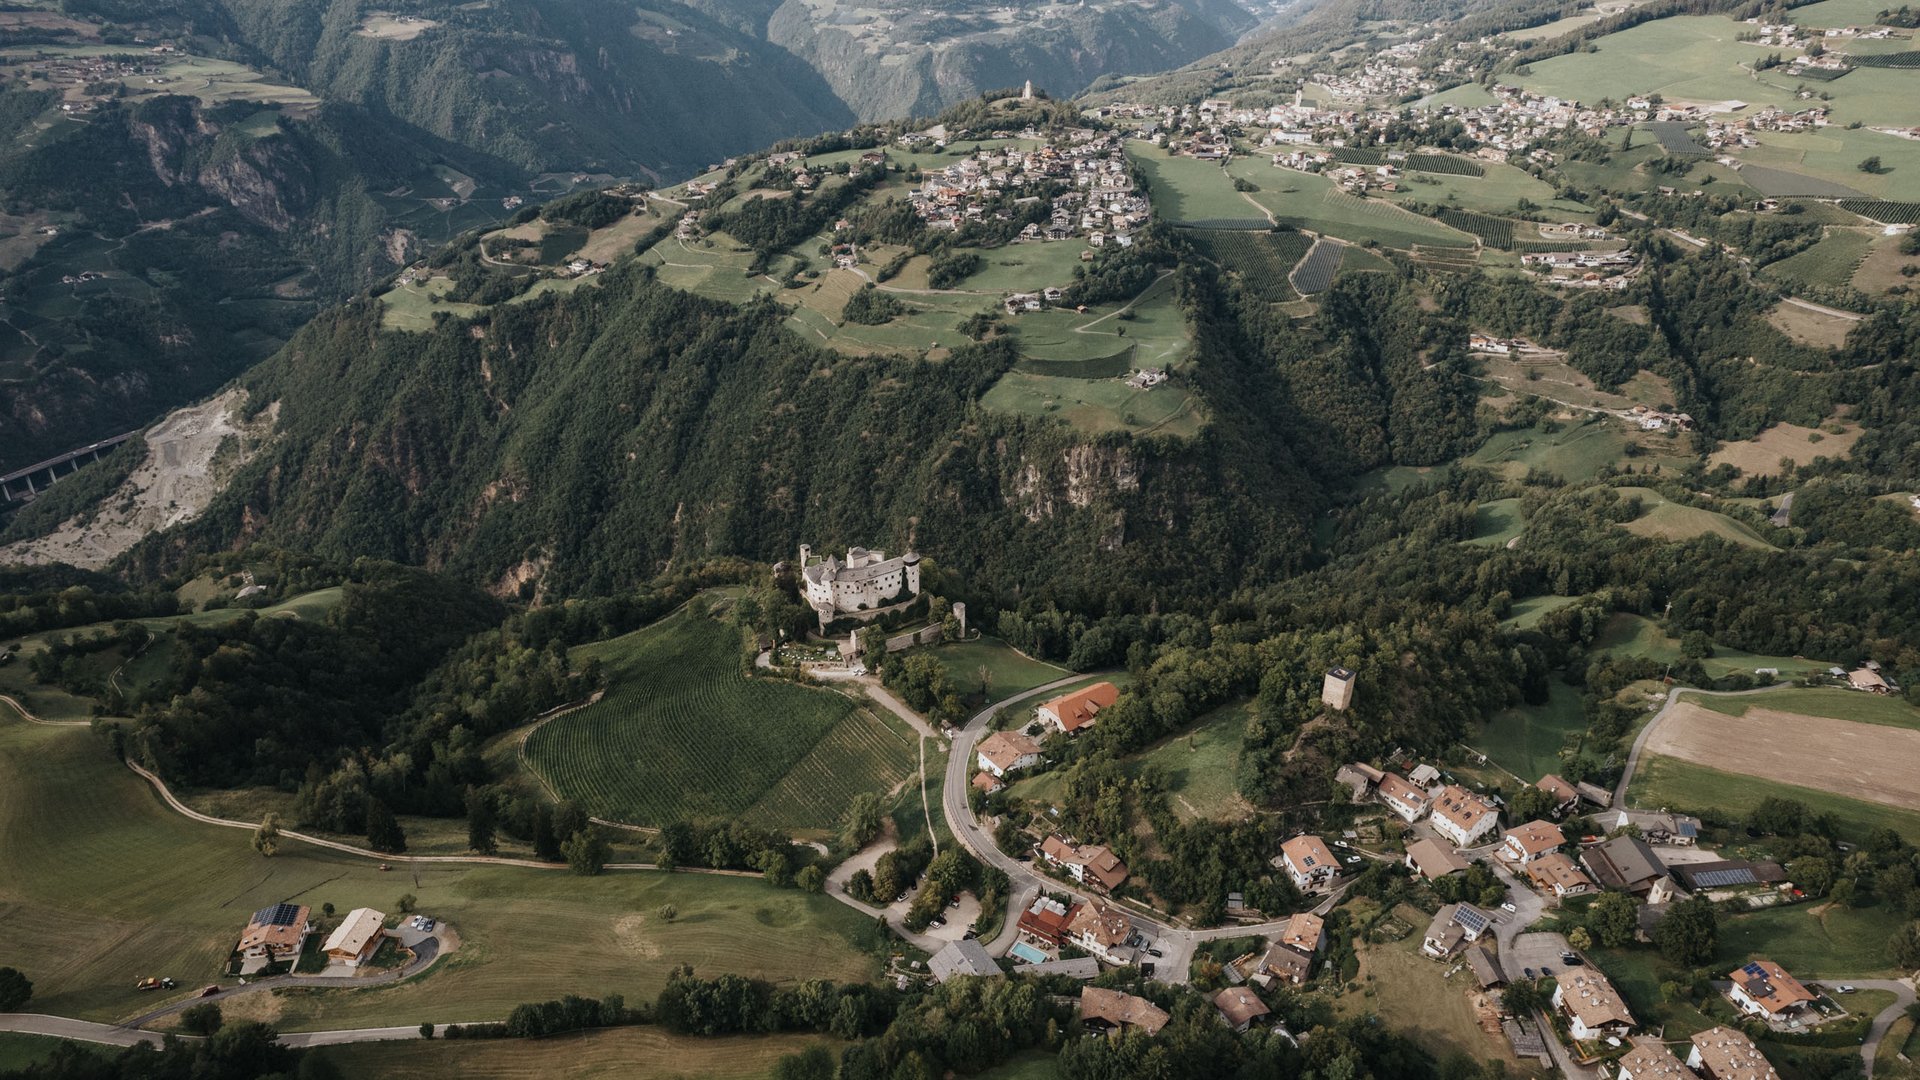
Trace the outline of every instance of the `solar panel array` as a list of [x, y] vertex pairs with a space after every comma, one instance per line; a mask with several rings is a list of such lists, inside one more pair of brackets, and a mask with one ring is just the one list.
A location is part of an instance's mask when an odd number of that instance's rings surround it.
[[254, 924], [264, 926], [291, 926], [296, 920], [300, 908], [295, 904], [281, 903], [256, 911], [251, 919]]
[[1757, 883], [1758, 879], [1750, 868], [1738, 868], [1706, 871], [1691, 875], [1697, 887], [1714, 888], [1736, 885]]
[[1483, 931], [1488, 924], [1488, 916], [1477, 909], [1462, 905], [1455, 914], [1454, 921], [1470, 932], [1477, 934]]

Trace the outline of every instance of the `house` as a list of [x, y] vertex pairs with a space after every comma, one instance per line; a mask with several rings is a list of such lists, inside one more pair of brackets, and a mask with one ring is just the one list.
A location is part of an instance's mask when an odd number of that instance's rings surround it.
[[1605, 977], [1592, 966], [1566, 970], [1559, 977], [1552, 1000], [1553, 1005], [1567, 1015], [1570, 1032], [1576, 1040], [1586, 1041], [1609, 1037], [1624, 1037], [1636, 1023], [1618, 992]]
[[1246, 1032], [1254, 1021], [1270, 1014], [1270, 1010], [1254, 992], [1243, 986], [1226, 988], [1213, 997], [1213, 1003], [1227, 1024], [1236, 1032]]
[[1736, 1030], [1723, 1026], [1692, 1035], [1692, 1047], [1686, 1063], [1708, 1080], [1778, 1080], [1778, 1074], [1747, 1036]]
[[1381, 771], [1363, 763], [1356, 762], [1341, 766], [1335, 775], [1336, 781], [1350, 789], [1353, 802], [1358, 803], [1370, 796], [1383, 777]]
[[1435, 799], [1432, 812], [1434, 829], [1458, 847], [1469, 847], [1497, 828], [1497, 809], [1484, 798], [1457, 785], [1447, 785]]
[[1746, 886], [1777, 884], [1789, 880], [1785, 870], [1777, 861], [1717, 860], [1709, 862], [1680, 864], [1675, 866], [1673, 872], [1682, 887], [1691, 892], [1703, 892], [1720, 889], [1736, 889]]
[[1652, 843], [1679, 846], [1693, 846], [1697, 844], [1701, 822], [1696, 818], [1681, 813], [1639, 814], [1639, 823], [1644, 837]]
[[1320, 837], [1309, 834], [1302, 834], [1282, 843], [1280, 864], [1289, 874], [1297, 888], [1309, 892], [1327, 888], [1338, 871], [1338, 863]]
[[1553, 812], [1554, 817], [1562, 817], [1576, 807], [1580, 798], [1578, 790], [1563, 778], [1555, 774], [1548, 774], [1536, 783], [1536, 787], [1554, 797], [1555, 801]]
[[1040, 759], [1040, 746], [1022, 733], [1011, 731], [1000, 731], [990, 735], [977, 746], [977, 758], [980, 768], [998, 778], [1038, 763]]
[[972, 786], [988, 796], [1006, 788], [1005, 782], [990, 772], [983, 769], [975, 775], [971, 782]]
[[1021, 936], [1032, 940], [1050, 949], [1055, 949], [1066, 943], [1070, 935], [1068, 928], [1072, 918], [1072, 911], [1069, 907], [1042, 894], [1017, 918], [1016, 929]]
[[1128, 868], [1111, 850], [1101, 845], [1074, 845], [1057, 835], [1049, 835], [1042, 843], [1040, 850], [1043, 857], [1066, 870], [1077, 882], [1097, 884], [1108, 892], [1118, 887], [1128, 877]]
[[1640, 895], [1647, 893], [1666, 873], [1663, 865], [1644, 841], [1631, 835], [1621, 835], [1587, 848], [1581, 856], [1581, 861], [1594, 881], [1603, 888], [1620, 890]]
[[989, 977], [1003, 975], [1002, 970], [978, 940], [969, 938], [948, 943], [929, 959], [928, 967], [936, 982], [944, 983], [953, 978], [961, 976]]
[[1127, 944], [1134, 934], [1131, 921], [1121, 912], [1096, 901], [1075, 906], [1070, 913], [1067, 927], [1068, 941], [1106, 963], [1118, 966], [1130, 965], [1135, 959], [1133, 951]]
[[1470, 904], [1447, 904], [1437, 912], [1423, 938], [1422, 952], [1431, 957], [1441, 959], [1451, 956], [1464, 945], [1478, 940], [1491, 924], [1491, 916]]
[[1422, 837], [1408, 845], [1404, 860], [1406, 866], [1420, 876], [1433, 880], [1466, 870], [1470, 864], [1448, 847], [1429, 838]]
[[1326, 939], [1324, 920], [1310, 911], [1291, 915], [1280, 933], [1279, 944], [1296, 952], [1311, 957], [1316, 954], [1324, 947]]
[[1397, 774], [1388, 772], [1383, 774], [1377, 786], [1378, 796], [1387, 807], [1408, 823], [1416, 822], [1427, 814], [1430, 808], [1430, 802], [1425, 792]]
[[1414, 767], [1407, 775], [1411, 783], [1424, 790], [1429, 790], [1440, 778], [1441, 774], [1438, 768], [1430, 764], [1423, 763]]
[[1558, 826], [1543, 820], [1534, 820], [1507, 831], [1499, 853], [1500, 857], [1508, 862], [1523, 866], [1536, 860], [1557, 852], [1565, 843], [1565, 838]]
[[1847, 678], [1851, 688], [1877, 694], [1886, 694], [1890, 692], [1890, 687], [1884, 678], [1876, 671], [1864, 666], [1848, 673]]
[[243, 958], [272, 960], [299, 956], [307, 936], [313, 931], [309, 906], [280, 903], [254, 912], [236, 947]]
[[1733, 985], [1728, 993], [1731, 1001], [1744, 1012], [1763, 1017], [1771, 1022], [1779, 1022], [1802, 1013], [1817, 998], [1802, 983], [1772, 961], [1761, 959], [1751, 962], [1728, 975]]
[[1156, 1035], [1170, 1020], [1169, 1014], [1145, 999], [1128, 994], [1089, 986], [1082, 989], [1080, 1001], [1080, 1012], [1082, 1023], [1090, 1029], [1106, 1032], [1112, 1032], [1130, 1028], [1141, 1028], [1148, 1036]]
[[1048, 726], [1065, 734], [1071, 735], [1094, 724], [1101, 709], [1110, 708], [1117, 700], [1118, 690], [1111, 682], [1101, 682], [1050, 700], [1038, 706], [1037, 717]]
[[1655, 1039], [1643, 1037], [1633, 1040], [1633, 1047], [1618, 1060], [1617, 1080], [1698, 1080], [1664, 1044]]
[[1556, 850], [1525, 865], [1530, 880], [1536, 889], [1557, 898], [1588, 893], [1593, 890], [1593, 882], [1579, 867], [1571, 857]]
[[326, 940], [324, 950], [330, 963], [338, 963], [357, 968], [367, 961], [377, 950], [384, 937], [384, 914], [371, 908], [357, 908], [352, 910]]
[[1276, 980], [1295, 986], [1304, 984], [1311, 976], [1313, 957], [1279, 943], [1270, 946], [1256, 968], [1255, 981], [1265, 982]]
[[1582, 799], [1604, 809], [1612, 804], [1612, 791], [1587, 782], [1575, 783], [1575, 788]]

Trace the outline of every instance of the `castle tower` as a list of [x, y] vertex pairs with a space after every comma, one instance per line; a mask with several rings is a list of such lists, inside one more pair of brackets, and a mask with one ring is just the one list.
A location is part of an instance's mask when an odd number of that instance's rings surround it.
[[952, 613], [959, 626], [959, 639], [963, 641], [967, 639], [966, 607], [964, 603], [956, 601], [952, 606]]
[[800, 569], [804, 571], [808, 563], [811, 551], [810, 545], [802, 544], [799, 548], [799, 559]]
[[858, 636], [858, 628], [850, 630], [845, 655], [849, 661], [861, 655], [862, 649]]
[[914, 551], [910, 549], [902, 557], [906, 583], [909, 594], [917, 596], [920, 592], [921, 588], [920, 563], [920, 556]]
[[1030, 101], [1034, 99], [1033, 85], [1031, 79], [1025, 81], [1021, 100], [1026, 101]]
[[1353, 697], [1355, 676], [1353, 672], [1342, 667], [1336, 667], [1327, 672], [1323, 683], [1322, 698], [1323, 704], [1336, 711], [1345, 711], [1350, 705]]

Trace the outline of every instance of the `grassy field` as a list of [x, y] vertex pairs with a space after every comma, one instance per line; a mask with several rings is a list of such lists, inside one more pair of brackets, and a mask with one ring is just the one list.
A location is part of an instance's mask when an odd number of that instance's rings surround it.
[[1261, 189], [1248, 196], [1282, 222], [1356, 243], [1374, 240], [1384, 246], [1405, 249], [1417, 244], [1470, 248], [1476, 244], [1476, 238], [1381, 199], [1360, 198], [1337, 190], [1325, 176], [1275, 167], [1264, 157], [1235, 158], [1228, 167], [1229, 175], [1250, 181]]
[[1788, 258], [1771, 263], [1763, 268], [1762, 274], [1791, 284], [1836, 288], [1849, 284], [1873, 242], [1875, 230], [1829, 228], [1823, 238], [1811, 247]]
[[1702, 536], [1713, 536], [1741, 546], [1769, 550], [1774, 547], [1749, 525], [1717, 512], [1670, 502], [1652, 488], [1624, 487], [1615, 490], [1624, 498], [1639, 498], [1643, 509], [1642, 514], [1622, 527], [1639, 536], [1680, 542]]
[[1548, 702], [1540, 706], [1516, 705], [1494, 713], [1470, 745], [1495, 763], [1530, 783], [1559, 769], [1558, 753], [1568, 736], [1586, 730], [1586, 721], [1580, 692], [1556, 679], [1551, 682]]
[[1035, 1051], [1020, 1055], [1008, 1062], [975, 1075], [975, 1080], [1056, 1080], [1060, 1075], [1057, 1058], [1052, 1055]]
[[[1649, 657], [1659, 661], [1675, 661], [1680, 659], [1679, 641], [1668, 636], [1655, 621], [1635, 614], [1615, 612], [1592, 646], [1594, 652], [1608, 651]], [[1777, 668], [1783, 680], [1822, 673], [1832, 666], [1830, 662], [1816, 658], [1797, 658], [1755, 654], [1715, 644], [1714, 655], [1699, 661], [1709, 676], [1716, 678], [1738, 673], [1753, 674], [1757, 668]]]
[[933, 653], [961, 689], [972, 695], [981, 689], [980, 668], [987, 668], [988, 682], [984, 698], [987, 703], [997, 702], [1072, 674], [1067, 669], [1026, 657], [997, 638], [983, 637], [968, 642], [941, 644]]
[[1172, 155], [1145, 142], [1133, 141], [1128, 144], [1128, 155], [1148, 178], [1156, 216], [1172, 222], [1192, 222], [1242, 219], [1258, 221], [1264, 218], [1262, 212], [1233, 187], [1232, 177], [1220, 164], [1185, 156]]
[[1920, 730], [1920, 710], [1898, 698], [1835, 688], [1792, 688], [1776, 690], [1761, 698], [1732, 698], [1692, 695], [1689, 699], [1712, 711], [1737, 716], [1756, 706], [1803, 715], [1827, 717], [1863, 723]]
[[[1417, 933], [1399, 941], [1367, 946], [1360, 950], [1362, 991], [1343, 993], [1335, 1001], [1335, 1009], [1343, 1016], [1372, 1014], [1415, 1041], [1436, 1058], [1458, 1053], [1477, 1061], [1497, 1061], [1504, 1064], [1510, 1076], [1540, 1076], [1536, 1061], [1517, 1059], [1504, 1039], [1489, 1035], [1477, 1025], [1469, 996], [1473, 983], [1470, 970], [1461, 965], [1442, 965], [1419, 954], [1420, 937]], [[1442, 973], [1458, 967], [1450, 980]]]
[[1474, 537], [1466, 542], [1477, 546], [1500, 547], [1521, 534], [1524, 528], [1524, 519], [1521, 509], [1521, 500], [1517, 498], [1491, 500], [1476, 507], [1476, 525]]
[[[1843, 836], [1858, 840], [1876, 827], [1892, 827], [1910, 842], [1920, 842], [1920, 814], [1884, 805], [1863, 802], [1821, 791], [1723, 772], [1668, 757], [1644, 755], [1631, 783], [1630, 804], [1643, 807], [1661, 807], [1722, 817], [1746, 815], [1764, 798], [1770, 796], [1797, 800], [1816, 812], [1833, 814]], [[1878, 942], [1884, 946], [1885, 934]]]
[[912, 770], [912, 747], [843, 696], [774, 679], [744, 677], [738, 630], [702, 615], [685, 610], [640, 631], [574, 650], [576, 665], [597, 656], [607, 668], [608, 690], [602, 701], [544, 724], [526, 739], [527, 762], [563, 797], [577, 799], [597, 815], [644, 826], [686, 819], [730, 818], [746, 813], [770, 825], [802, 829], [830, 828], [853, 793], [891, 787]]
[[1184, 360], [1192, 344], [1189, 328], [1175, 296], [1172, 275], [1164, 275], [1124, 306], [1098, 313], [1081, 314], [1064, 307], [1018, 316], [1012, 324], [1022, 355], [1031, 360], [1080, 360], [1110, 356], [1133, 347], [1132, 368], [1162, 368], [1174, 366]]
[[1728, 970], [1757, 957], [1770, 958], [1801, 978], [1836, 978], [1896, 973], [1887, 953], [1887, 942], [1905, 920], [1884, 905], [1854, 909], [1812, 903], [1777, 907], [1721, 920], [1718, 961]]
[[1556, 474], [1573, 483], [1598, 476], [1601, 467], [1619, 462], [1625, 455], [1626, 446], [1636, 439], [1621, 423], [1608, 420], [1595, 420], [1548, 433], [1530, 429], [1499, 431], [1465, 460], [1469, 464], [1487, 468], [1503, 476], [1518, 479], [1535, 469]]
[[[1863, 128], [1849, 129], [1842, 124], [1834, 124], [1811, 132], [1758, 132], [1759, 145], [1740, 151], [1742, 162], [1796, 173], [1864, 192], [1875, 197], [1893, 199], [1910, 198], [1920, 166], [1920, 143]], [[1836, 85], [1846, 86], [1863, 77], [1870, 80], [1900, 72], [1859, 69]], [[1878, 174], [1864, 173], [1856, 165], [1867, 156], [1880, 156], [1888, 171]]]
[[[0, 1074], [20, 1070], [45, 1061], [63, 1040], [45, 1036], [0, 1032]], [[111, 1048], [85, 1043], [73, 1044], [105, 1056], [117, 1052]]]
[[1502, 623], [1522, 630], [1534, 628], [1546, 614], [1573, 603], [1582, 598], [1575, 596], [1544, 595], [1522, 599], [1514, 602], [1509, 615]]
[[[280, 901], [390, 909], [405, 891], [459, 934], [462, 946], [421, 978], [389, 988], [254, 995], [227, 1002], [227, 1013], [271, 1019], [289, 1030], [420, 1022], [461, 1022], [502, 1017], [517, 1003], [570, 993], [622, 993], [634, 1001], [656, 994], [672, 964], [687, 962], [706, 972], [737, 971], [777, 980], [872, 977], [877, 963], [857, 946], [870, 932], [865, 918], [829, 899], [773, 888], [751, 878], [630, 871], [583, 879], [557, 870], [400, 863], [398, 872], [381, 873], [376, 862], [290, 843], [271, 861], [252, 852], [246, 832], [199, 825], [165, 808], [147, 785], [116, 763], [99, 739], [84, 729], [59, 729], [0, 719], [0, 954], [34, 980], [36, 1009], [111, 1023], [165, 1003], [131, 988], [138, 977], [169, 974], [189, 987], [215, 979], [249, 911]], [[670, 925], [655, 916], [670, 901], [680, 914]]]
[[382, 328], [389, 330], [421, 332], [432, 329], [436, 313], [445, 312], [457, 318], [466, 318], [485, 312], [485, 306], [471, 303], [445, 301], [441, 299], [453, 289], [454, 283], [449, 277], [434, 277], [423, 283], [399, 285], [381, 296], [382, 310]]
[[1205, 421], [1205, 413], [1198, 399], [1178, 381], [1146, 389], [1133, 389], [1120, 379], [1093, 380], [1045, 375], [1016, 370], [1008, 372], [982, 397], [982, 404], [989, 409], [1037, 418], [1054, 417], [1065, 421], [1083, 434], [1094, 435], [1122, 431], [1138, 435], [1154, 434], [1188, 438], [1197, 433]]
[[1234, 703], [1215, 710], [1202, 717], [1189, 731], [1171, 737], [1139, 754], [1132, 765], [1134, 773], [1150, 765], [1159, 767], [1168, 778], [1169, 797], [1175, 814], [1184, 820], [1241, 817], [1244, 804], [1239, 798], [1236, 780], [1241, 746], [1253, 706], [1248, 703]]
[[1521, 199], [1528, 199], [1547, 212], [1577, 218], [1592, 215], [1592, 209], [1581, 203], [1558, 198], [1552, 186], [1513, 166], [1496, 162], [1479, 162], [1485, 172], [1483, 176], [1410, 172], [1404, 174], [1400, 191], [1387, 194], [1383, 197], [1396, 203], [1411, 201], [1442, 204], [1469, 210], [1497, 213], [1515, 211]]
[[653, 1027], [625, 1027], [536, 1040], [414, 1041], [328, 1047], [322, 1053], [344, 1076], [422, 1080], [501, 1080], [533, 1076], [593, 1080], [630, 1077], [639, 1080], [675, 1080], [682, 1077], [721, 1080], [759, 1080], [771, 1076], [779, 1058], [820, 1042], [837, 1053], [840, 1045], [824, 1037], [797, 1035], [705, 1038], [673, 1035]]

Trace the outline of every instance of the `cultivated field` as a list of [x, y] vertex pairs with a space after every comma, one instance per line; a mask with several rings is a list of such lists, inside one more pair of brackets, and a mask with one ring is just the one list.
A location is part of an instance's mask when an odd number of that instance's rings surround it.
[[820, 1042], [838, 1054], [838, 1043], [816, 1036], [790, 1035], [706, 1038], [671, 1035], [654, 1026], [607, 1029], [548, 1039], [458, 1042], [442, 1040], [349, 1045], [326, 1048], [322, 1053], [344, 1076], [419, 1080], [511, 1080], [531, 1076], [592, 1080], [665, 1080], [696, 1076], [718, 1080], [761, 1080], [772, 1075], [779, 1058]]
[[1837, 348], [1843, 345], [1847, 336], [1857, 324], [1857, 320], [1847, 318], [1796, 305], [1781, 303], [1768, 312], [1767, 319], [1769, 324], [1799, 343], [1821, 348]]
[[607, 668], [608, 691], [602, 701], [538, 727], [525, 742], [526, 761], [561, 797], [575, 799], [598, 816], [653, 827], [679, 820], [732, 818], [751, 812], [766, 825], [797, 829], [830, 828], [850, 797], [859, 791], [890, 788], [909, 772], [912, 748], [839, 694], [769, 678], [749, 678], [741, 673], [742, 643], [734, 627], [685, 610], [643, 630], [574, 650], [575, 664], [597, 656]]
[[1755, 475], [1777, 475], [1782, 471], [1781, 461], [1786, 458], [1798, 466], [1819, 457], [1844, 458], [1861, 436], [1863, 430], [1855, 425], [1847, 425], [1838, 433], [1783, 423], [1769, 428], [1753, 439], [1725, 444], [1709, 457], [1710, 465], [1730, 464], [1744, 473]]
[[1663, 807], [1721, 818], [1739, 818], [1752, 812], [1765, 797], [1792, 799], [1819, 813], [1832, 815], [1843, 838], [1861, 841], [1875, 828], [1892, 827], [1911, 843], [1920, 842], [1920, 814], [1847, 797], [1812, 787], [1771, 781], [1746, 774], [1732, 773], [1673, 758], [1650, 754], [1643, 757], [1630, 787], [1631, 805]]
[[1795, 713], [1754, 705], [1735, 717], [1685, 701], [1676, 705], [1647, 742], [1645, 750], [1712, 768], [1828, 791], [1841, 796], [1920, 812], [1920, 731]]
[[[1360, 990], [1343, 993], [1334, 1002], [1340, 1016], [1375, 1014], [1436, 1055], [1460, 1054], [1476, 1061], [1499, 1061], [1510, 1075], [1532, 1077], [1540, 1074], [1536, 1061], [1517, 1059], [1505, 1039], [1479, 1028], [1468, 991], [1472, 989], [1471, 971], [1460, 964], [1436, 964], [1419, 953], [1420, 937], [1417, 933], [1399, 941], [1363, 946], [1359, 953], [1361, 963]], [[1409, 920], [1419, 913], [1404, 909]]]
[[1775, 711], [1864, 723], [1920, 730], [1920, 710], [1899, 697], [1869, 694], [1845, 689], [1812, 687], [1775, 690], [1762, 698], [1700, 697], [1692, 702], [1704, 708], [1734, 716], [1744, 715], [1751, 709], [1762, 706]]
[[[99, 738], [85, 729], [47, 727], [0, 720], [0, 957], [34, 981], [36, 1009], [112, 1023], [165, 1003], [165, 999], [133, 991], [134, 979], [168, 974], [190, 987], [214, 980], [249, 911], [283, 900], [388, 909], [407, 891], [456, 930], [464, 944], [421, 979], [387, 989], [248, 996], [226, 1003], [230, 1016], [245, 1008], [290, 1030], [500, 1018], [521, 1002], [578, 993], [645, 999], [658, 992], [672, 964], [687, 962], [706, 972], [735, 971], [782, 981], [816, 977], [865, 979], [876, 965], [854, 942], [865, 942], [868, 922], [840, 903], [744, 878], [631, 871], [584, 879], [559, 870], [404, 863], [383, 874], [374, 861], [289, 843], [270, 861], [251, 851], [247, 832], [197, 824], [164, 807], [147, 784], [119, 765]], [[670, 925], [653, 914], [670, 901], [680, 913]]]
[[1807, 249], [1787, 258], [1766, 265], [1762, 271], [1763, 275], [1794, 284], [1833, 288], [1848, 285], [1873, 244], [1874, 231], [1866, 229], [1829, 228], [1823, 238]]
[[[1235, 158], [1228, 167], [1228, 173], [1256, 184], [1261, 190], [1245, 195], [1281, 222], [1355, 243], [1373, 240], [1384, 246], [1406, 249], [1416, 244], [1470, 248], [1477, 242], [1474, 237], [1380, 199], [1360, 198], [1338, 190], [1326, 176], [1275, 167], [1264, 157]], [[1463, 183], [1480, 183], [1476, 180], [1456, 178]]]
[[1156, 217], [1173, 222], [1194, 224], [1238, 220], [1262, 220], [1265, 215], [1232, 186], [1232, 176], [1217, 162], [1209, 162], [1187, 156], [1171, 155], [1145, 142], [1135, 141], [1128, 144], [1128, 154], [1148, 178]]

